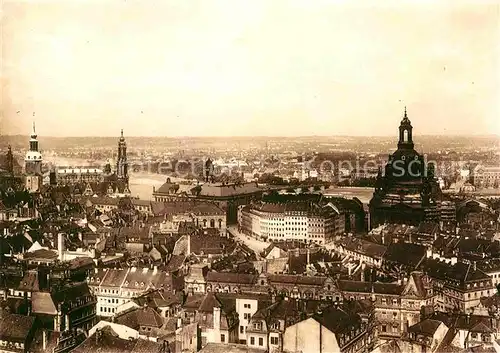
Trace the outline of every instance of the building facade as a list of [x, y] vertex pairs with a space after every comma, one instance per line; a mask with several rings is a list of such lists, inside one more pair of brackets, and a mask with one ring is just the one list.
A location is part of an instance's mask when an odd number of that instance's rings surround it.
[[341, 235], [345, 232], [345, 216], [339, 209], [330, 203], [326, 205], [312, 204], [308, 202], [272, 203], [259, 202], [255, 204], [240, 208], [239, 223], [239, 228], [242, 233], [261, 239], [274, 242], [285, 241], [298, 241], [306, 243], [324, 244], [334, 239], [334, 237]]

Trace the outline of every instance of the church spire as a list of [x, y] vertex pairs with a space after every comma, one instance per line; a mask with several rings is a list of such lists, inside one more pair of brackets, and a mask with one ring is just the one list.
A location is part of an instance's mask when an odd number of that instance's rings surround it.
[[32, 139], [36, 139], [37, 137], [35, 123], [35, 121], [33, 121], [32, 126], [32, 130], [31, 137]]
[[121, 129], [121, 134], [118, 145], [117, 168], [116, 167], [117, 172], [117, 176], [119, 180], [123, 180], [124, 181], [128, 184], [128, 171], [127, 152], [127, 148], [125, 140], [123, 133], [123, 129]]

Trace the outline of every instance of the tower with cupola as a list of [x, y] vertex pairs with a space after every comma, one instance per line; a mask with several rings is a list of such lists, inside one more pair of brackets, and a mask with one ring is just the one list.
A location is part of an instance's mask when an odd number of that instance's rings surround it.
[[403, 118], [399, 126], [399, 137], [396, 151], [389, 156], [384, 172], [380, 169], [377, 177], [374, 194], [370, 202], [370, 223], [372, 227], [387, 223], [395, 223], [417, 225], [423, 221], [439, 221], [439, 206], [442, 196], [441, 192], [435, 178], [433, 165], [426, 165], [425, 158], [414, 149], [413, 134], [413, 128], [405, 107]]
[[35, 127], [35, 123], [33, 121], [32, 131], [29, 142], [29, 149], [26, 153], [25, 160], [25, 187], [27, 191], [32, 192], [39, 192], [42, 185], [43, 180], [42, 167], [42, 155], [39, 150], [39, 143], [37, 139], [37, 136]]

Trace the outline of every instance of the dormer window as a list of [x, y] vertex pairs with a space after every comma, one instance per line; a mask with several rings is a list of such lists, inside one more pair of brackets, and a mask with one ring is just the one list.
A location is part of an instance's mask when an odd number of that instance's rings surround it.
[[138, 286], [138, 282], [135, 282], [135, 286]]
[[140, 286], [141, 284], [141, 287], [144, 287], [145, 283], [143, 282], [141, 282]]
[[129, 285], [129, 281], [125, 281], [125, 285]]

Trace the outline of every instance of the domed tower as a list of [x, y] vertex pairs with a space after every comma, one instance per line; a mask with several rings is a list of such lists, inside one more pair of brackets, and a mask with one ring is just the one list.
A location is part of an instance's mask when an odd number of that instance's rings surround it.
[[128, 184], [129, 177], [128, 176], [127, 148], [126, 143], [123, 133], [123, 128], [121, 131], [121, 136], [118, 143], [118, 148], [117, 167], [116, 172], [118, 180], [122, 181]]
[[30, 192], [38, 192], [42, 184], [42, 156], [39, 150], [39, 146], [35, 127], [35, 123], [33, 122], [31, 137], [29, 143], [29, 149], [26, 154], [25, 159], [25, 172], [26, 176], [25, 181], [25, 185], [26, 189]]
[[400, 124], [399, 129], [399, 136], [398, 149], [402, 149], [413, 150], [414, 148], [414, 144], [412, 138], [412, 132], [413, 126], [412, 128], [411, 122], [408, 117], [406, 108], [405, 106], [404, 112], [404, 116]]
[[378, 174], [374, 193], [369, 205], [370, 209], [370, 225], [374, 227], [386, 223], [398, 223], [416, 225], [423, 221], [436, 221], [439, 216], [436, 206], [436, 202], [440, 197], [438, 189], [435, 185], [434, 171], [431, 167], [427, 168], [425, 158], [415, 150], [412, 133], [413, 128], [409, 119], [405, 107], [404, 114], [399, 127], [399, 137], [396, 151], [389, 156], [384, 175]]

